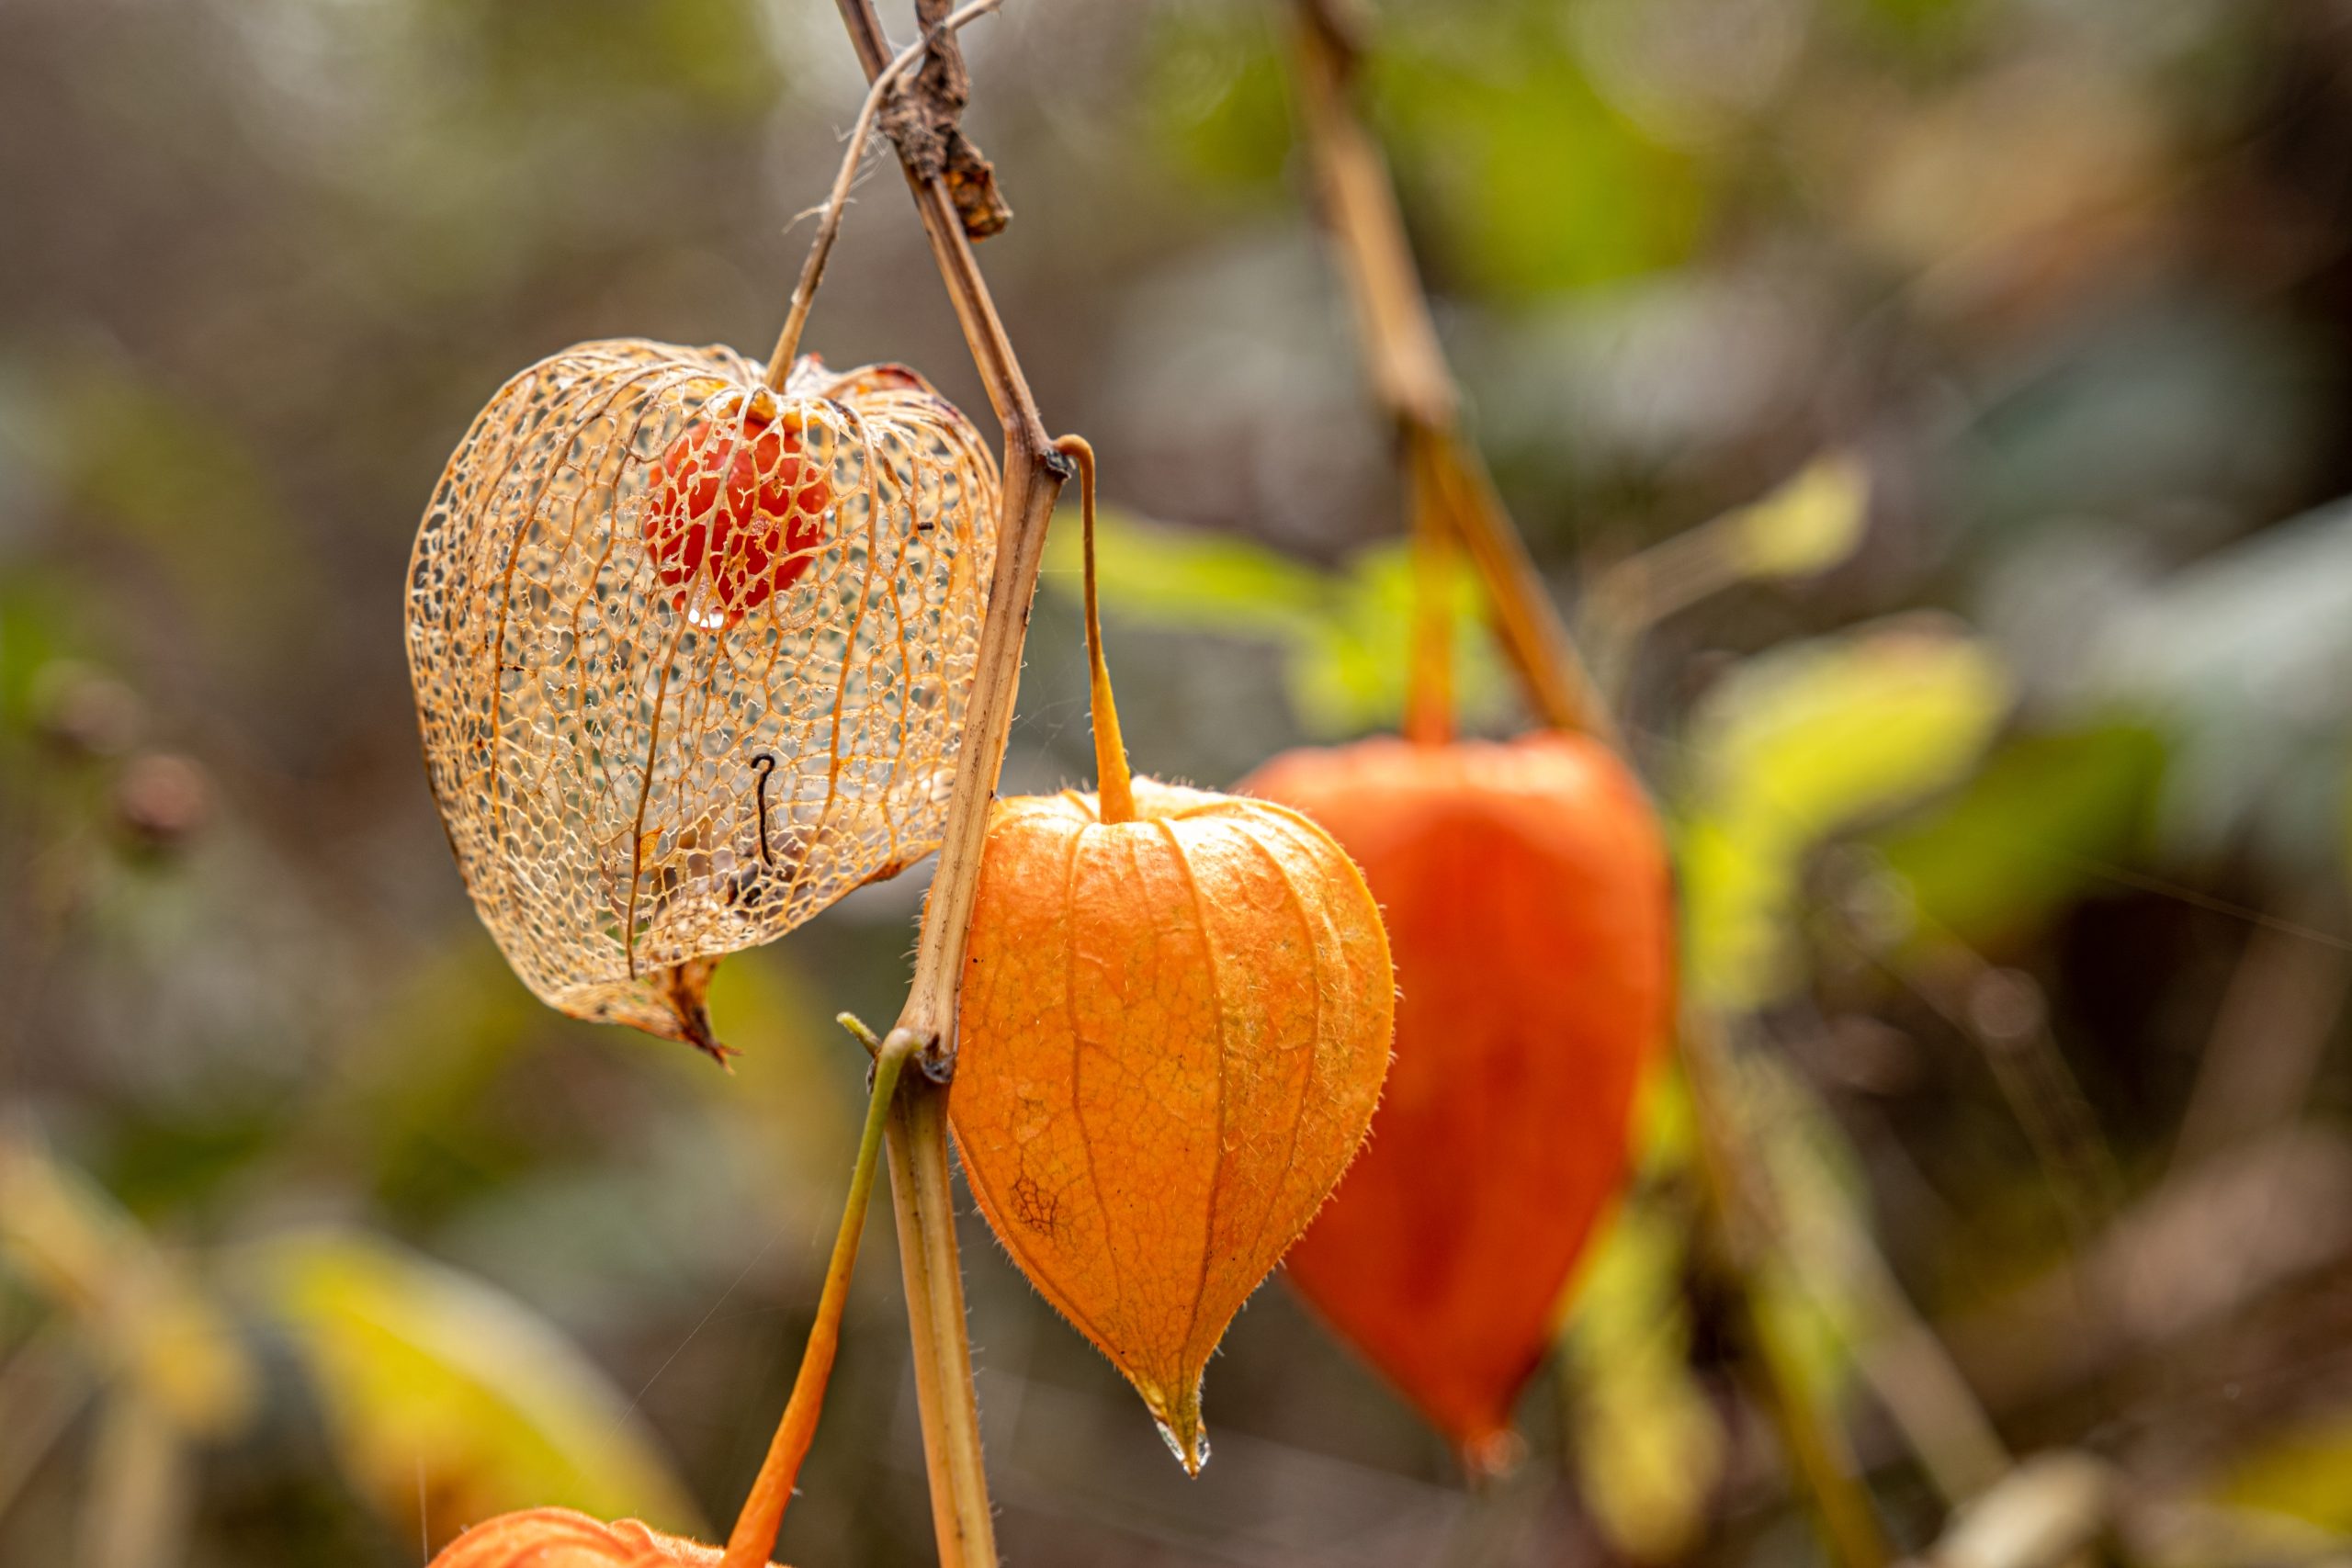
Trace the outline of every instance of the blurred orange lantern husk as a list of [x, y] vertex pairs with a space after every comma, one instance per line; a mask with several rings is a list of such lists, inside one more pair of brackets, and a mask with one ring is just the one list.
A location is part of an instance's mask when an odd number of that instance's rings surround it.
[[1283, 754], [1242, 786], [1305, 811], [1329, 830], [1357, 861], [1383, 908], [1399, 980], [1396, 1057], [1365, 1152], [1287, 1258], [1293, 1283], [1453, 1442], [1474, 1472], [1509, 1462], [1513, 1404], [1549, 1345], [1563, 1289], [1625, 1176], [1631, 1110], [1645, 1066], [1668, 1030], [1671, 983], [1669, 879], [1661, 837], [1638, 784], [1611, 750], [1587, 737], [1543, 733], [1510, 742], [1379, 740]]

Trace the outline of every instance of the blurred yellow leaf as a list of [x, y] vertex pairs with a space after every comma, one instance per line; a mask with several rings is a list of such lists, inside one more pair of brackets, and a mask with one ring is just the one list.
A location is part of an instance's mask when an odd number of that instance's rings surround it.
[[340, 1461], [361, 1493], [406, 1532], [428, 1525], [436, 1542], [492, 1515], [532, 1506], [569, 1506], [602, 1517], [643, 1517], [664, 1529], [692, 1532], [704, 1521], [613, 1385], [554, 1326], [503, 1292], [382, 1240], [354, 1233], [322, 1230], [285, 1236], [265, 1245], [254, 1263], [259, 1292], [291, 1334], [318, 1387]]
[[2011, 699], [2007, 675], [1986, 646], [1949, 623], [1908, 617], [1776, 649], [1748, 661], [1717, 685], [1694, 716], [1689, 736], [1695, 764], [1684, 812], [1683, 863], [1691, 986], [1702, 1001], [1732, 1009], [1753, 1008], [1782, 995], [1792, 982], [1785, 931], [1804, 854], [1829, 835], [1920, 801], [1963, 777], [1993, 738]]
[[1757, 832], [1743, 832], [1722, 820], [1702, 818], [1690, 822], [1680, 834], [1679, 859], [1683, 894], [1687, 983], [1693, 996], [1714, 1006], [1748, 1007], [1785, 993], [1801, 978], [1792, 972], [1793, 953], [1781, 921], [1797, 891], [1797, 852]]
[[2337, 1532], [2352, 1532], [2352, 1413], [2339, 1412], [2290, 1427], [2245, 1455], [2232, 1466], [2215, 1491], [2222, 1501], [2234, 1506], [2283, 1515]]
[[1961, 778], [1987, 743], [2011, 699], [2007, 678], [1989, 648], [1951, 623], [1919, 616], [1861, 626], [1836, 637], [1784, 646], [1748, 661], [1712, 690], [1694, 719], [1692, 743], [1702, 767], [1706, 803], [1720, 814], [1778, 819], [1784, 831], [1808, 840], [1918, 800]]
[[1733, 514], [1740, 569], [1747, 574], [1763, 577], [1800, 577], [1826, 571], [1849, 558], [1860, 542], [1869, 511], [1870, 486], [1867, 469], [1849, 454], [1832, 454], [1815, 460], [1770, 494]]
[[0, 1256], [35, 1289], [80, 1324], [85, 1346], [106, 1374], [122, 1376], [153, 1408], [190, 1436], [219, 1436], [239, 1426], [253, 1406], [256, 1376], [227, 1318], [153, 1244], [135, 1220], [88, 1178], [56, 1162], [27, 1138], [0, 1135]]

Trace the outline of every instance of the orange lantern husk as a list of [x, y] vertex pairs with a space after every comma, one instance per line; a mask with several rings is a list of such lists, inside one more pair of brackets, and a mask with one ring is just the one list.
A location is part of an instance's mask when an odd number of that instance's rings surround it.
[[1202, 1371], [1232, 1317], [1325, 1201], [1361, 1144], [1387, 1068], [1395, 987], [1378, 908], [1357, 869], [1325, 830], [1283, 806], [1129, 779], [1103, 667], [1093, 596], [1091, 456], [1072, 443], [1086, 484], [1088, 610], [1101, 793], [1010, 799], [996, 807], [984, 852], [960, 1002], [957, 1071], [949, 1111], [969, 1183], [994, 1231], [1035, 1285], [1128, 1376], [1188, 1471], [1206, 1459], [1199, 1398]]
[[655, 1531], [635, 1519], [608, 1523], [567, 1508], [538, 1507], [499, 1516], [466, 1529], [433, 1559], [429, 1568], [715, 1568], [721, 1559], [717, 1549]]
[[1551, 1341], [1564, 1289], [1626, 1173], [1629, 1127], [1637, 1089], [1668, 1027], [1671, 987], [1669, 876], [1662, 839], [1638, 784], [1609, 749], [1584, 736], [1543, 733], [1510, 742], [1376, 740], [1282, 755], [1242, 787], [1304, 810], [1333, 833], [1362, 868], [1385, 913], [1400, 985], [1395, 1062], [1366, 1152], [1287, 1258], [1290, 1279], [1315, 1308], [1451, 1439], [1473, 1472], [1498, 1469], [1515, 1450], [1511, 1407]]

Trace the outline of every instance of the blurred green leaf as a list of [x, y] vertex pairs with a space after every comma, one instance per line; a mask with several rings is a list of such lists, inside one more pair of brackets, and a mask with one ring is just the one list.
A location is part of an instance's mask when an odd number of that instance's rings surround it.
[[1771, 822], [1783, 834], [1808, 843], [1841, 828], [1907, 805], [1962, 778], [1989, 740], [2010, 702], [2007, 679], [1989, 648], [1951, 623], [1921, 616], [1867, 625], [1834, 637], [1783, 646], [1747, 661], [1709, 693], [1692, 720], [1690, 747], [1697, 759], [1701, 808], [1730, 820]]
[[1773, 1000], [1797, 980], [1785, 934], [1804, 855], [1826, 837], [1919, 801], [1962, 778], [1991, 739], [2010, 702], [2007, 678], [1987, 647], [1945, 622], [1906, 618], [1869, 626], [1838, 637], [1786, 646], [1747, 661], [1713, 689], [1691, 721], [1689, 748], [1693, 759], [1681, 845], [1690, 986], [1709, 1004], [1742, 1010]]
[[1854, 1371], [1858, 1337], [1870, 1319], [1866, 1303], [1860, 1300], [1849, 1268], [1834, 1255], [1840, 1247], [1865, 1246], [1868, 1186], [1856, 1150], [1782, 1060], [1763, 1052], [1747, 1052], [1740, 1058], [1741, 1112], [1775, 1204], [1781, 1243], [1759, 1272], [1759, 1306], [1774, 1319], [1779, 1340], [1817, 1406], [1829, 1411], [1843, 1395]]
[[364, 1027], [344, 1050], [342, 1070], [327, 1087], [303, 1128], [321, 1159], [352, 1170], [382, 1208], [406, 1224], [435, 1224], [530, 1164], [535, 1151], [498, 1120], [503, 1101], [493, 1091], [501, 1075], [551, 1021], [470, 920], [417, 956], [387, 989]]
[[1947, 31], [1977, 8], [1977, 0], [1845, 0], [1846, 8], [1861, 11], [1883, 22], [1895, 26], [1908, 34], [1936, 36]]
[[[202, 400], [181, 395], [137, 366], [111, 355], [61, 354], [51, 367], [40, 420], [23, 433], [30, 460], [72, 510], [117, 532], [167, 572], [180, 604], [220, 652], [258, 663], [277, 653], [323, 600], [316, 586], [316, 563], [278, 497], [266, 455]], [[81, 626], [88, 626], [89, 582], [98, 586], [100, 604], [137, 601], [140, 572], [117, 568], [90, 576], [63, 604]]]
[[1996, 946], [2015, 938], [2098, 882], [2100, 866], [2134, 861], [2148, 830], [2166, 755], [2162, 737], [2142, 727], [2114, 725], [2091, 729], [2023, 737], [1998, 750], [1962, 792], [1925, 817], [1877, 837], [1876, 844], [1922, 914], [1972, 947]]
[[36, 716], [39, 678], [66, 651], [77, 647], [62, 608], [72, 601], [62, 581], [39, 580], [28, 572], [14, 572], [0, 583], [0, 739], [26, 728]]
[[[1327, 609], [1295, 649], [1286, 669], [1292, 697], [1305, 728], [1320, 736], [1340, 736], [1395, 726], [1402, 717], [1408, 693], [1416, 571], [1411, 546], [1397, 540], [1358, 552], [1331, 581]], [[1453, 680], [1456, 721], [1471, 728], [1493, 722], [1508, 710], [1508, 687], [1497, 650], [1486, 627], [1486, 598], [1473, 569], [1457, 559], [1448, 589], [1453, 637]]]
[[1650, 138], [1597, 93], [1574, 49], [1571, 33], [1551, 7], [1467, 4], [1396, 12], [1375, 37], [1369, 64], [1372, 94], [1409, 209], [1429, 213], [1432, 273], [1457, 275], [1493, 295], [1523, 299], [1622, 280], [1672, 265], [1689, 255], [1701, 232], [1710, 198], [1697, 161]]
[[779, 76], [775, 51], [766, 42], [754, 6], [744, 0], [668, 0], [655, 6], [616, 0], [435, 0], [425, 9], [440, 26], [443, 41], [476, 69], [463, 77], [493, 105], [544, 118], [551, 102], [611, 105], [620, 98], [652, 98], [723, 122], [763, 112], [772, 105]]
[[[1098, 515], [1098, 588], [1103, 604], [1145, 621], [1188, 629], [1280, 640], [1302, 635], [1326, 612], [1332, 586], [1323, 574], [1283, 555], [1237, 536], [1151, 523], [1107, 509]], [[1082, 537], [1072, 518], [1049, 532], [1045, 568], [1048, 582], [1075, 600], [1082, 591]]]
[[1145, 55], [1149, 66], [1141, 91], [1149, 127], [1142, 143], [1206, 186], [1277, 192], [1291, 153], [1292, 126], [1275, 29], [1261, 8], [1249, 6], [1195, 5], [1151, 7], [1152, 36]]
[[411, 1538], [428, 1522], [437, 1540], [496, 1513], [530, 1506], [568, 1506], [601, 1517], [639, 1517], [665, 1529], [692, 1533], [704, 1521], [617, 1391], [552, 1325], [504, 1292], [382, 1239], [322, 1229], [265, 1243], [252, 1261], [256, 1292], [290, 1333], [320, 1392], [338, 1459], [359, 1491]]
[[[1404, 710], [1415, 589], [1412, 553], [1404, 541], [1388, 542], [1360, 551], [1338, 572], [1325, 572], [1250, 541], [1107, 513], [1098, 517], [1098, 586], [1106, 611], [1159, 626], [1264, 639], [1283, 649], [1286, 687], [1302, 725], [1317, 736], [1336, 737], [1395, 726]], [[1497, 649], [1485, 626], [1485, 596], [1471, 567], [1458, 561], [1449, 591], [1454, 628], [1454, 682], [1457, 717], [1467, 728], [1491, 723], [1508, 711], [1509, 689]], [[1081, 591], [1082, 547], [1077, 529], [1067, 526], [1049, 536], [1046, 581], [1075, 599]]]

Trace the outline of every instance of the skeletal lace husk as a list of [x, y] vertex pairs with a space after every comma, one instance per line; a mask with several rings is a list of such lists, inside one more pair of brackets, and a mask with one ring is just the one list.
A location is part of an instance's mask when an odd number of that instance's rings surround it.
[[[804, 357], [780, 396], [762, 384], [762, 367], [722, 348], [691, 349], [633, 340], [580, 344], [528, 368], [498, 391], [450, 458], [419, 529], [407, 587], [407, 645], [431, 783], [466, 884], [485, 923], [520, 977], [547, 1003], [572, 1016], [627, 1024], [716, 1051], [701, 997], [716, 958], [780, 936], [860, 885], [889, 875], [937, 847], [956, 758], [995, 544], [999, 477], [971, 423], [918, 377], [893, 366], [836, 374]], [[673, 538], [646, 529], [689, 512], [692, 498], [663, 466], [684, 442], [740, 442], [767, 458], [769, 429], [788, 429], [812, 545], [763, 572], [750, 588], [718, 563], [719, 524], [708, 524], [709, 560], [683, 582]]]

